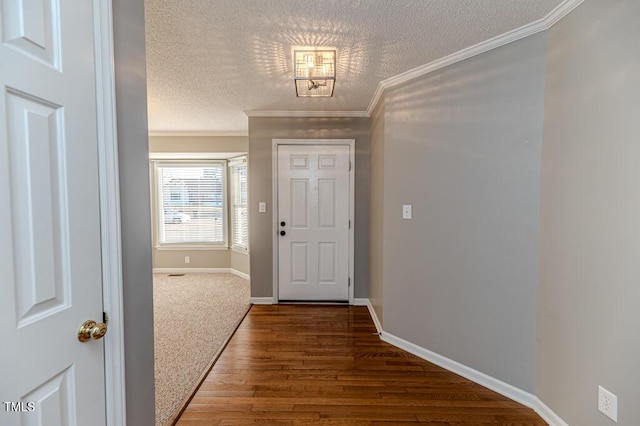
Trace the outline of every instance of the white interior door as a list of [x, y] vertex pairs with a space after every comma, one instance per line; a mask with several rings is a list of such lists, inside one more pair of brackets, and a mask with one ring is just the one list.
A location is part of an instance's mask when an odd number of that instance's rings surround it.
[[279, 145], [278, 150], [278, 190], [279, 274], [278, 295], [280, 301], [349, 301], [349, 257], [350, 147], [342, 145]]
[[94, 2], [87, 0], [2, 0], [0, 14], [0, 236], [0, 266], [2, 286], [0, 301], [0, 425], [80, 426], [105, 424], [104, 350], [102, 339], [81, 343], [77, 337], [77, 329], [87, 318], [102, 322], [101, 244], [100, 240], [96, 89], [94, 63]]

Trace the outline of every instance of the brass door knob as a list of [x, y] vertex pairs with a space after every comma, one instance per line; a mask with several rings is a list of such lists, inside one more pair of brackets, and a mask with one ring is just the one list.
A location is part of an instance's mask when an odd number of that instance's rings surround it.
[[108, 328], [106, 323], [97, 323], [92, 320], [87, 320], [80, 326], [77, 332], [78, 340], [81, 342], [85, 342], [93, 339], [97, 340], [102, 338], [106, 333]]

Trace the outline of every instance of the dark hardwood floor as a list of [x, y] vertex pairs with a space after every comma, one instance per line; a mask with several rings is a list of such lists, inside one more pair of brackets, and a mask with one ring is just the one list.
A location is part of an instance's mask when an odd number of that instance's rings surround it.
[[380, 340], [367, 309], [362, 307], [302, 305], [281, 305], [263, 306], [255, 305], [250, 311], [177, 423], [179, 426], [260, 424], [279, 425], [349, 425], [426, 423], [432, 425], [547, 425], [544, 421], [531, 410], [479, 385], [394, 347]]

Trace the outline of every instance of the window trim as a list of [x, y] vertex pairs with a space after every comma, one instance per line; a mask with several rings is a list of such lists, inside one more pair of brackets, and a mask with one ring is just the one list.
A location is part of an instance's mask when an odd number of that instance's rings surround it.
[[[154, 248], [158, 250], [218, 250], [229, 249], [229, 228], [228, 220], [229, 213], [228, 186], [228, 164], [227, 160], [201, 159], [196, 160], [176, 159], [151, 159], [152, 166], [152, 202], [153, 232]], [[222, 214], [223, 219], [222, 228], [223, 242], [183, 243], [164, 243], [160, 242], [160, 238], [161, 224], [163, 220], [160, 203], [161, 198], [159, 192], [160, 190], [157, 179], [159, 167], [205, 167], [213, 165], [222, 165], [222, 201], [223, 199]]]
[[[240, 155], [242, 156], [235, 157], [228, 160], [229, 184], [229, 238], [229, 247], [236, 252], [245, 254], [249, 252], [249, 204], [248, 200], [249, 196], [248, 181], [249, 181], [248, 172], [248, 155]], [[233, 202], [231, 199], [231, 191], [232, 167], [237, 166], [238, 165], [243, 165], [246, 167], [247, 183], [246, 209], [247, 211], [247, 226], [246, 233], [247, 237], [246, 246], [243, 247], [234, 245], [234, 240], [233, 236], [235, 225], [233, 218], [234, 214], [233, 209]]]

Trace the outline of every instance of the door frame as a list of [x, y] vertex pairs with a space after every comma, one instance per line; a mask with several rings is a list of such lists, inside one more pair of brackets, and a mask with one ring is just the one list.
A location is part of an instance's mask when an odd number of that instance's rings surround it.
[[355, 157], [355, 139], [272, 139], [272, 183], [273, 187], [272, 192], [272, 243], [273, 257], [273, 303], [277, 304], [279, 301], [279, 250], [278, 225], [279, 210], [278, 203], [278, 147], [282, 145], [334, 145], [349, 146], [349, 157], [351, 168], [349, 175], [350, 188], [349, 197], [349, 219], [351, 222], [351, 226], [348, 231], [349, 247], [349, 269], [348, 273], [350, 284], [348, 289], [349, 299], [349, 305], [354, 305], [354, 290], [355, 286], [354, 267], [354, 247], [355, 241], [354, 237], [355, 225], [355, 172], [356, 168]]
[[98, 162], [100, 203], [103, 309], [109, 316], [109, 330], [104, 340], [106, 426], [126, 426], [125, 361], [123, 311], [123, 292], [120, 217], [120, 202], [117, 129], [116, 112], [112, 0], [93, 0], [94, 16], [94, 34], [97, 116]]

